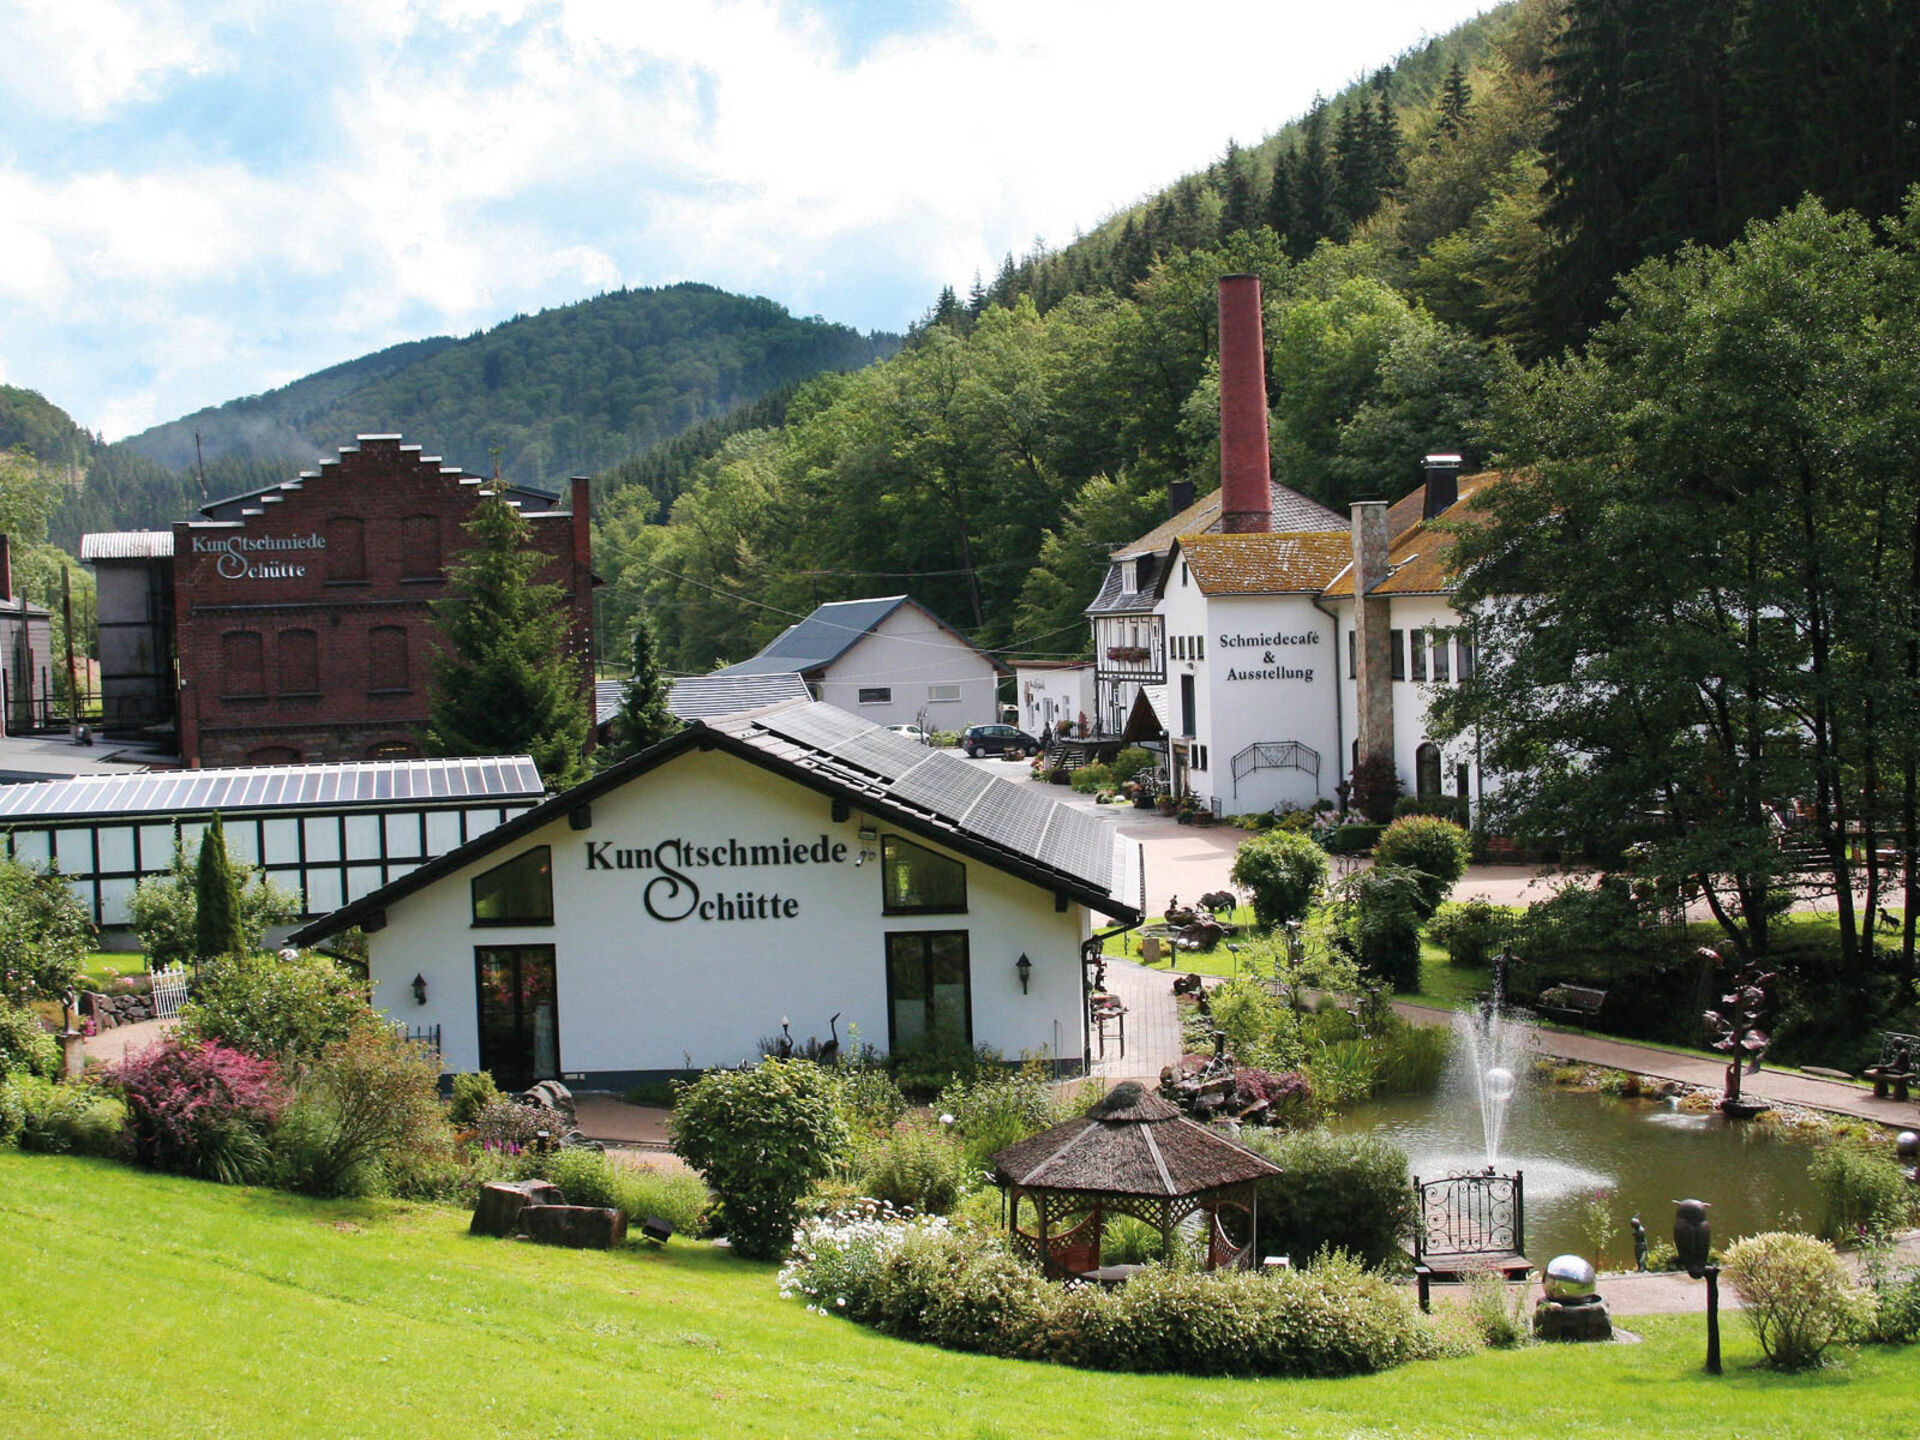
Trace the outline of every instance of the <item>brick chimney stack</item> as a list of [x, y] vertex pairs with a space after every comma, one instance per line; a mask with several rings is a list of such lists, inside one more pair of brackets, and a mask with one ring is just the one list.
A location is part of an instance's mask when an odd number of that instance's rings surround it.
[[1359, 757], [1392, 763], [1394, 755], [1391, 616], [1389, 599], [1371, 593], [1389, 574], [1388, 506], [1383, 501], [1362, 501], [1353, 503], [1351, 528], [1353, 565], [1357, 747]]
[[1222, 276], [1218, 283], [1221, 430], [1222, 528], [1226, 533], [1268, 533], [1272, 528], [1271, 478], [1260, 281], [1254, 274]]

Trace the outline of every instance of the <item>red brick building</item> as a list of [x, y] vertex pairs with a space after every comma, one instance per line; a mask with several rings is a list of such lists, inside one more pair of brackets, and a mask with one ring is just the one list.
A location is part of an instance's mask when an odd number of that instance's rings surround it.
[[[429, 607], [447, 591], [448, 566], [468, 540], [463, 529], [485, 482], [388, 435], [369, 435], [292, 481], [206, 506], [203, 519], [173, 525], [172, 565], [180, 751], [187, 765], [246, 765], [395, 758], [421, 755], [428, 719], [430, 674], [439, 641]], [[572, 607], [572, 651], [589, 704], [592, 686], [590, 536], [586, 480], [574, 480], [567, 509], [547, 493], [507, 486], [550, 562], [539, 578], [562, 587]]]

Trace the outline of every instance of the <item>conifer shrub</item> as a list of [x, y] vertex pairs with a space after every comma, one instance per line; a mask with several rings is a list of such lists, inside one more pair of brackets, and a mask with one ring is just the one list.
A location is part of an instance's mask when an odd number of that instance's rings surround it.
[[449, 1121], [456, 1127], [462, 1129], [470, 1128], [485, 1107], [501, 1098], [501, 1093], [491, 1074], [485, 1071], [459, 1073], [452, 1077], [448, 1114]]

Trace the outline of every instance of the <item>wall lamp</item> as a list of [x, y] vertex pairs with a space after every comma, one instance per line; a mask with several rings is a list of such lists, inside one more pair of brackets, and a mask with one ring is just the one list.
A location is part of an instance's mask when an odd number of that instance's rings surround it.
[[411, 983], [411, 987], [417, 1004], [423, 1006], [427, 1003], [428, 991], [428, 984], [423, 975], [418, 972]]
[[1033, 963], [1023, 951], [1015, 965], [1019, 977], [1023, 995], [1028, 993], [1029, 984]]

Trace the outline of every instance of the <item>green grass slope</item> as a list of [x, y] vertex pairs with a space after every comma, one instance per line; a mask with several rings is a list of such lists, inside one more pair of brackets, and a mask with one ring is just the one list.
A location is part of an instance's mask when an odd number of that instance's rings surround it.
[[887, 1339], [778, 1298], [773, 1267], [743, 1263], [698, 1242], [596, 1255], [469, 1238], [458, 1211], [384, 1203], [325, 1203], [140, 1174], [111, 1163], [0, 1153], [0, 1435], [52, 1440], [70, 1436], [429, 1437], [840, 1435], [938, 1437], [1211, 1436], [1734, 1436], [1801, 1437], [1911, 1434], [1920, 1352], [1864, 1350], [1812, 1375], [1787, 1378], [1749, 1369], [1755, 1352], [1737, 1317], [1728, 1317], [1728, 1374], [1704, 1377], [1699, 1317], [1633, 1321], [1648, 1343], [1584, 1348], [1542, 1347], [1340, 1381], [1196, 1381], [1175, 1377], [1102, 1375], [956, 1355]]

